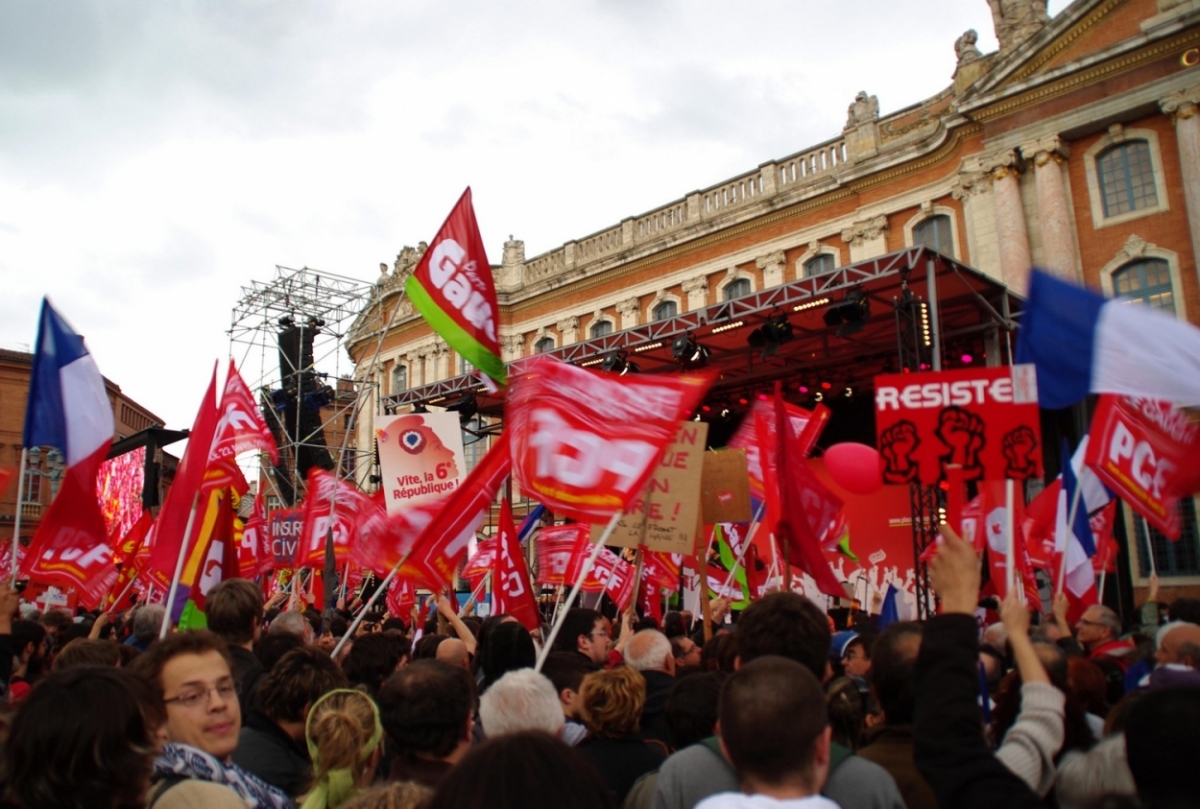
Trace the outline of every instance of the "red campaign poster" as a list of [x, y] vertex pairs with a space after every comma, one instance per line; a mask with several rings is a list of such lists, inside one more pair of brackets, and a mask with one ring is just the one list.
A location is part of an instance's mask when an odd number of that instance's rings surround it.
[[964, 482], [1042, 477], [1042, 449], [1035, 373], [1032, 364], [1005, 367], [969, 369], [955, 371], [882, 375], [875, 378], [876, 430], [885, 484], [921, 483], [934, 485], [945, 478], [945, 466], [961, 465]]
[[1098, 477], [1153, 526], [1172, 539], [1178, 539], [1181, 533], [1181, 518], [1178, 493], [1189, 489], [1185, 477], [1192, 473], [1200, 443], [1200, 432], [1184, 413], [1166, 402], [1113, 395], [1101, 395], [1093, 418], [1085, 461]]

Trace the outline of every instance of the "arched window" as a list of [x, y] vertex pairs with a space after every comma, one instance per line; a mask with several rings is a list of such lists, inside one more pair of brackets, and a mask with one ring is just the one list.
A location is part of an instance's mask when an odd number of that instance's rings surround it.
[[942, 254], [954, 258], [955, 254], [950, 216], [942, 214], [925, 219], [913, 229], [913, 239], [914, 245], [924, 245]]
[[731, 282], [724, 287], [724, 300], [729, 301], [746, 295], [751, 292], [751, 284], [749, 280], [744, 278], [740, 278]]
[[555, 343], [553, 338], [549, 336], [545, 336], [537, 341], [534, 346], [534, 353], [537, 354], [544, 353], [553, 350], [555, 347]]
[[613, 322], [606, 320], [594, 322], [590, 328], [590, 337], [597, 338], [610, 334], [613, 330]]
[[459, 371], [460, 375], [467, 375], [471, 373], [475, 370], [475, 366], [464, 357], [459, 354], [460, 366]]
[[406, 390], [408, 386], [407, 371], [407, 366], [397, 362], [392, 368], [391, 377], [391, 393], [396, 394]]
[[1113, 292], [1117, 297], [1131, 301], [1141, 302], [1154, 308], [1162, 309], [1174, 315], [1176, 311], [1169, 265], [1166, 260], [1150, 258], [1137, 261], [1123, 266], [1112, 274]]
[[656, 321], [670, 318], [676, 316], [678, 312], [678, 307], [675, 301], [668, 300], [664, 300], [654, 307], [652, 314], [652, 319]]
[[1130, 140], [1115, 145], [1102, 152], [1096, 159], [1096, 166], [1105, 217], [1111, 217], [1137, 210], [1158, 207], [1158, 198], [1149, 143], [1144, 140]]
[[835, 268], [835, 257], [831, 254], [826, 253], [818, 255], [805, 262], [803, 268], [805, 277], [811, 277], [833, 271]]

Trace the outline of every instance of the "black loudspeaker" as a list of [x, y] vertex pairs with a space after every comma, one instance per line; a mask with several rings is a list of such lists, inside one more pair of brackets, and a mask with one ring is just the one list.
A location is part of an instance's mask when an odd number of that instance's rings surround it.
[[[313, 394], [324, 388], [313, 367], [313, 342], [319, 327], [311, 326], [304, 327], [289, 323], [283, 326], [278, 335], [280, 369], [283, 390], [286, 395], [286, 407], [277, 409], [277, 414], [289, 443], [298, 445], [295, 459], [297, 475], [302, 481], [313, 467], [329, 470], [334, 470], [334, 462], [326, 446], [320, 409], [309, 406], [314, 400]], [[284, 470], [277, 469], [277, 480]]]

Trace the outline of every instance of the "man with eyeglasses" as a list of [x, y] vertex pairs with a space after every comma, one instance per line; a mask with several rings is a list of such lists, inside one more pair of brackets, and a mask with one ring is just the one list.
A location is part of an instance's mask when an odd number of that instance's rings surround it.
[[574, 608], [568, 611], [554, 645], [554, 651], [578, 653], [589, 659], [597, 669], [605, 664], [609, 657], [609, 632], [604, 618], [598, 611], [586, 608]]
[[1121, 625], [1119, 616], [1110, 608], [1100, 605], [1092, 605], [1085, 610], [1075, 627], [1076, 638], [1085, 649], [1092, 660], [1110, 659], [1117, 663], [1123, 670], [1128, 668], [1136, 655], [1136, 648], [1132, 641], [1120, 639]]
[[293, 805], [284, 793], [230, 762], [237, 746], [241, 724], [241, 713], [229, 650], [220, 636], [208, 631], [181, 632], [151, 645], [133, 664], [134, 671], [152, 684], [161, 696], [167, 718], [163, 732], [167, 741], [155, 763], [155, 782], [150, 801], [157, 809], [171, 809], [172, 805], [198, 805], [235, 808], [250, 805], [272, 809], [284, 809]]

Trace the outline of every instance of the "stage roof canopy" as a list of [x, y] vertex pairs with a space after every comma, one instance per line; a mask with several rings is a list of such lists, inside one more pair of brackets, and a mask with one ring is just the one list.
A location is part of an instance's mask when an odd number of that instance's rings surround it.
[[[640, 373], [660, 373], [680, 370], [678, 338], [690, 338], [707, 353], [703, 362], [721, 371], [709, 400], [769, 391], [776, 380], [784, 380], [791, 400], [803, 401], [816, 395], [826, 382], [835, 393], [849, 387], [869, 388], [875, 374], [901, 371], [896, 303], [908, 289], [919, 303], [917, 339], [927, 341], [924, 355], [932, 365], [933, 345], [940, 346], [942, 368], [1009, 363], [1009, 337], [1023, 300], [990, 276], [920, 245], [610, 334], [556, 348], [544, 353], [569, 363], [601, 369], [607, 356], [624, 351], [624, 361], [611, 360], [612, 364], [634, 363]], [[503, 409], [503, 392], [490, 394], [475, 376], [463, 375], [385, 397], [383, 405], [390, 410], [418, 404], [458, 408], [467, 403], [484, 415], [499, 416]], [[510, 375], [517, 373], [527, 357], [508, 363]], [[922, 330], [920, 312], [927, 314], [928, 335]], [[848, 318], [830, 314], [832, 308]]]

